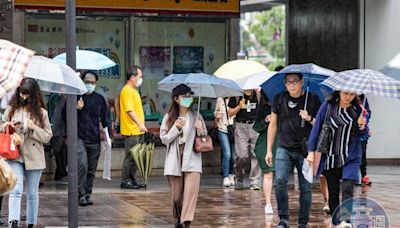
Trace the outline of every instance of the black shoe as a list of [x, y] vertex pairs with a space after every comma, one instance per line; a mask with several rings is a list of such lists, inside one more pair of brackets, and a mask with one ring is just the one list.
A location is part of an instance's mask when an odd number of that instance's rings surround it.
[[136, 182], [134, 183], [130, 181], [126, 182], [122, 182], [120, 186], [120, 188], [125, 189], [138, 189], [140, 188], [138, 184]]
[[93, 202], [90, 196], [86, 196], [87, 205], [93, 205]]
[[4, 221], [0, 219], [0, 226], [3, 225], [4, 225]]
[[277, 228], [288, 228], [289, 227], [289, 223], [287, 221], [283, 220], [281, 220], [278, 225]]
[[33, 224], [29, 224], [28, 223], [27, 228], [34, 228], [34, 225]]
[[10, 222], [10, 227], [13, 228], [18, 228], [18, 220], [14, 220]]
[[145, 184], [139, 183], [134, 179], [131, 181], [134, 185], [136, 185], [140, 188], [144, 188], [145, 186]]
[[79, 206], [87, 206], [88, 204], [87, 199], [86, 201], [86, 196], [83, 196], [79, 197]]

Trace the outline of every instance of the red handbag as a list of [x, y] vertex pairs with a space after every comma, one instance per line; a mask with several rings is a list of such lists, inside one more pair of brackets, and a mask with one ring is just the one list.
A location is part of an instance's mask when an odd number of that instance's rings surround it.
[[17, 159], [19, 155], [18, 146], [14, 144], [9, 130], [10, 126], [7, 126], [5, 130], [5, 133], [0, 133], [0, 156], [9, 160], [13, 160]]
[[194, 151], [198, 153], [202, 153], [214, 151], [213, 144], [211, 137], [208, 135], [204, 135], [202, 136], [196, 136], [195, 138], [194, 147]]

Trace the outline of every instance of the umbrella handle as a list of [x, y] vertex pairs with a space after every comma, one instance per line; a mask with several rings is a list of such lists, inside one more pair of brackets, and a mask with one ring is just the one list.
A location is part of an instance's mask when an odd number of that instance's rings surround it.
[[199, 120], [200, 104], [201, 97], [199, 92], [198, 105], [197, 116], [197, 120]]
[[[309, 91], [309, 85], [307, 85], [306, 94], [305, 102], [304, 106], [304, 110], [308, 109], [307, 108], [308, 99]], [[301, 128], [304, 128], [305, 126], [305, 121], [303, 118], [301, 121]]]

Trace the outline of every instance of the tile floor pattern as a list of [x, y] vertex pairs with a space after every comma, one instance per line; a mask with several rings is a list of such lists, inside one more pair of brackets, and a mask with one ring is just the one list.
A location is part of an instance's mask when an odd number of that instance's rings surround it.
[[[145, 228], [145, 227], [162, 228], [173, 227], [174, 222], [171, 211], [170, 195], [168, 191], [168, 187], [163, 177], [153, 177], [149, 190], [145, 191], [128, 191], [119, 189], [117, 180], [108, 183], [97, 178], [93, 198], [95, 205], [79, 208], [79, 221], [81, 226], [100, 227]], [[224, 189], [220, 188], [222, 179], [216, 175], [204, 175], [201, 188], [194, 221], [191, 227], [241, 228], [264, 227], [275, 227], [277, 222], [276, 216], [266, 219], [263, 212], [264, 200], [262, 191]], [[370, 174], [373, 185], [369, 187], [356, 187], [356, 194], [370, 197], [380, 203], [385, 209], [389, 217], [392, 227], [400, 227], [400, 195], [398, 191], [400, 187], [399, 177], [400, 173], [400, 167], [370, 167]], [[66, 187], [57, 185], [51, 182], [46, 182], [40, 194], [39, 227], [66, 227], [68, 219], [67, 198]], [[318, 186], [313, 186], [313, 203], [310, 216], [310, 227], [329, 227], [329, 218], [322, 213], [322, 197], [319, 193]], [[291, 227], [297, 227], [298, 191], [296, 185], [290, 185], [290, 203]], [[2, 219], [7, 215], [7, 198], [3, 204]], [[273, 198], [274, 211], [276, 212], [276, 203]], [[22, 220], [25, 220], [25, 214], [22, 212]], [[297, 181], [292, 179], [291, 183]]]

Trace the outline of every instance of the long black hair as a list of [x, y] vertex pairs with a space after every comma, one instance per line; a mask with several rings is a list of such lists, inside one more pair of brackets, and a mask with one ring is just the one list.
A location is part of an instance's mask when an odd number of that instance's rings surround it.
[[[29, 78], [24, 78], [11, 99], [9, 103], [11, 110], [9, 114], [6, 118], [10, 121], [16, 110], [25, 107], [30, 114], [32, 119], [35, 123], [39, 123], [40, 127], [44, 127], [44, 122], [43, 117], [42, 108], [46, 109], [42, 94], [42, 93], [38, 84], [35, 79]], [[28, 101], [25, 103], [20, 95], [20, 94], [24, 94], [29, 95]]]
[[179, 105], [176, 101], [175, 98], [178, 98], [179, 94], [178, 96], [171, 96], [172, 100], [172, 102], [170, 108], [168, 112], [168, 118], [166, 123], [169, 130], [172, 127], [179, 116]]
[[[334, 105], [339, 105], [340, 101], [340, 92], [342, 91], [337, 91], [337, 90], [333, 92], [327, 100], [328, 103]], [[359, 99], [357, 95], [356, 95], [354, 99], [351, 101], [351, 105], [357, 107], [359, 106]]]

